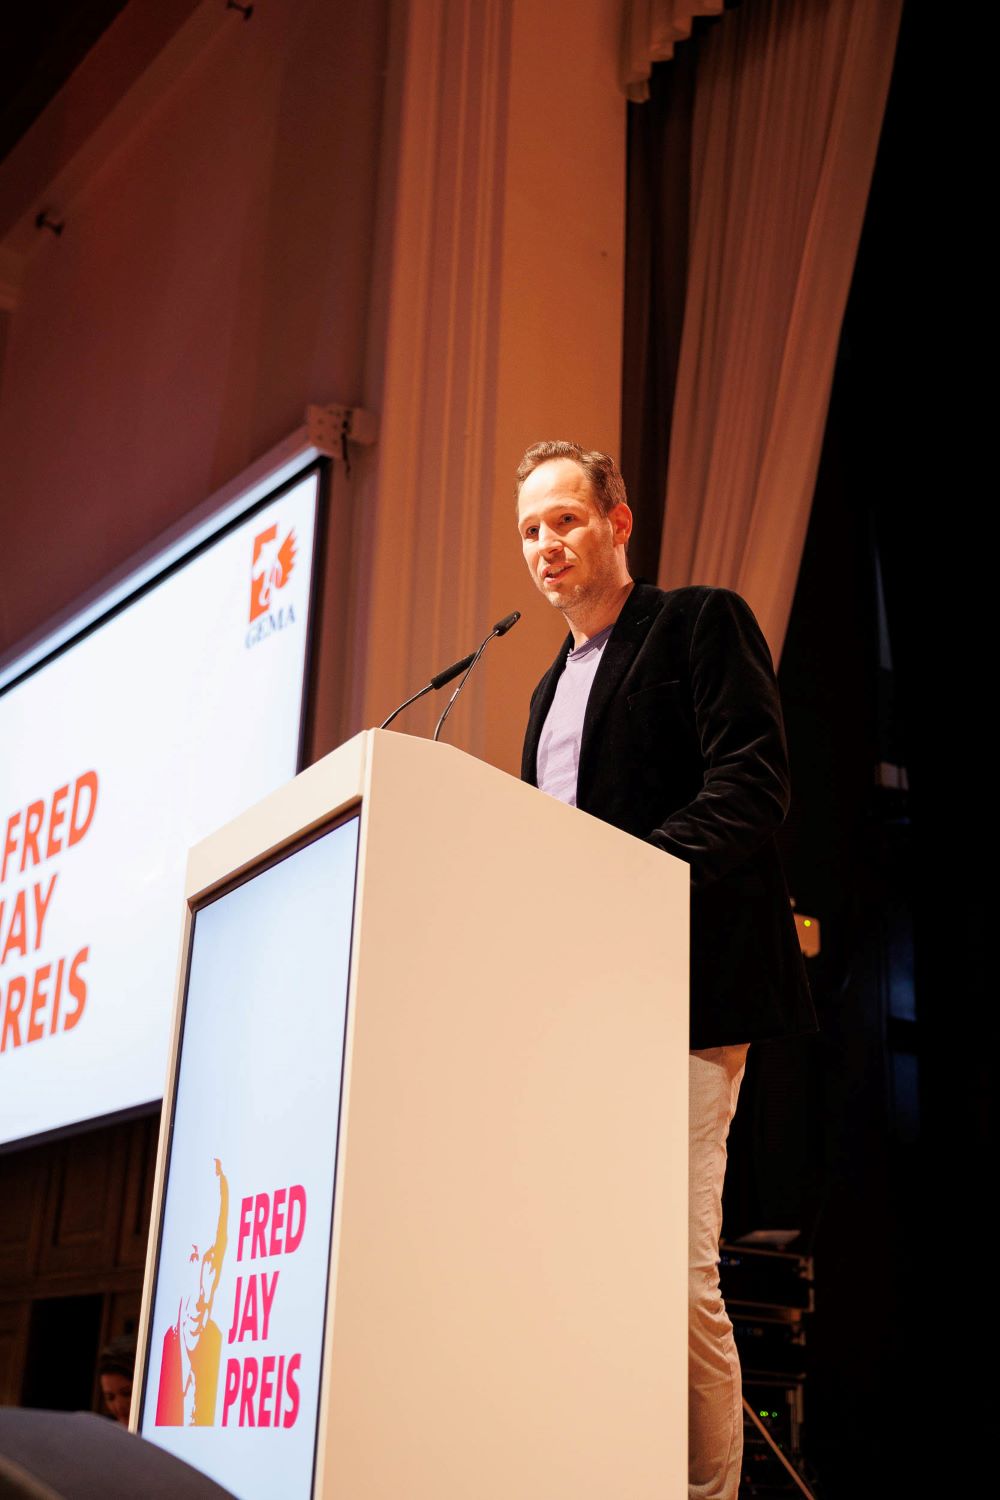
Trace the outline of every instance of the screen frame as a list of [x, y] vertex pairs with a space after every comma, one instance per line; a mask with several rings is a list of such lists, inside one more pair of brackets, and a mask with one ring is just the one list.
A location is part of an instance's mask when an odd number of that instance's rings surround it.
[[[0, 685], [0, 702], [11, 691], [94, 633], [248, 521], [258, 512], [277, 500], [313, 473], [317, 474], [316, 517], [311, 558], [311, 581], [304, 681], [308, 674], [314, 613], [317, 564], [322, 555], [319, 544], [321, 528], [325, 536], [323, 511], [328, 501], [330, 460], [320, 457], [304, 464], [300, 470], [221, 523], [219, 527], [197, 541], [114, 601], [40, 656], [33, 658], [24, 669]], [[117, 593], [117, 589], [108, 587], [106, 594]], [[17, 653], [13, 653], [10, 661], [16, 661]], [[304, 712], [300, 707], [300, 724]], [[300, 760], [296, 770], [303, 769]]]
[[151, 1368], [150, 1350], [161, 1266], [162, 1239], [174, 1142], [178, 1085], [182, 1067], [195, 930], [198, 915], [217, 901], [289, 859], [308, 846], [355, 819], [359, 825], [351, 913], [336, 1129], [333, 1140], [333, 1174], [325, 1282], [327, 1292], [322, 1320], [310, 1486], [310, 1495], [315, 1492], [324, 1381], [327, 1377], [326, 1343], [335, 1232], [348, 1045], [354, 1007], [352, 989], [355, 972], [359, 889], [362, 877], [362, 841], [365, 798], [359, 797], [322, 822], [304, 830], [277, 849], [273, 849], [213, 887], [186, 900], [179, 1003], [175, 1016], [168, 1085], [162, 1101], [159, 1154], [162, 1165], [154, 1190], [137, 1363], [141, 1362], [141, 1378], [135, 1382], [128, 1430], [140, 1436]]
[[[131, 571], [144, 576], [132, 589], [126, 578], [98, 592], [86, 610], [86, 621], [37, 657], [28, 648], [19, 654], [33, 656], [25, 669], [0, 684], [0, 708], [5, 696], [121, 614], [313, 474], [316, 478], [315, 510], [310, 565], [310, 579], [296, 745], [294, 776], [306, 767], [315, 711], [315, 674], [317, 669], [319, 620], [322, 604], [322, 577], [329, 523], [333, 460], [313, 451], [312, 456], [303, 453], [303, 464], [260, 495], [260, 483], [247, 482], [246, 490], [259, 492], [244, 508], [227, 506], [225, 519], [157, 569], [155, 555]], [[0, 1142], [0, 1156], [160, 1114], [165, 1101], [163, 1096]], [[116, 596], [107, 609], [99, 609], [101, 593]], [[204, 517], [192, 522], [191, 531], [205, 529]], [[164, 546], [163, 551], [175, 552], [182, 539]], [[11, 663], [17, 662], [17, 650], [8, 657]], [[59, 626], [49, 633], [59, 635]]]

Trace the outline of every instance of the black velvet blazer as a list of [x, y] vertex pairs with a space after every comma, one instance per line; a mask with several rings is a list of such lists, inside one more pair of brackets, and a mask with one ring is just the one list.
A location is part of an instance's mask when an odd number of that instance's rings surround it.
[[[789, 800], [789, 774], [780, 702], [768, 646], [747, 603], [730, 590], [696, 586], [667, 591], [637, 582], [607, 641], [588, 701], [580, 757], [577, 800], [579, 808], [688, 862], [691, 870], [691, 1047], [699, 1049], [789, 1035], [815, 1029], [816, 1021], [785, 882], [773, 834], [785, 817]], [[539, 737], [572, 641], [570, 636], [532, 696], [522, 763], [522, 778], [535, 785]]]

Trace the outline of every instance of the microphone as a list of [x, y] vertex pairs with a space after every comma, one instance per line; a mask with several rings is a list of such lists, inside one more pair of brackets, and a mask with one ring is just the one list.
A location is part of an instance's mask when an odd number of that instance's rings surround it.
[[484, 646], [490, 638], [504, 636], [517, 622], [521, 616], [519, 611], [514, 611], [499, 622], [494, 627]]
[[495, 625], [474, 654], [461, 680], [455, 689], [439, 719], [433, 735], [433, 741], [438, 740], [445, 721], [474, 667], [491, 639], [504, 635], [514, 626], [521, 617], [520, 612], [515, 610]]
[[432, 690], [437, 690], [444, 686], [465, 670], [471, 667], [475, 659], [475, 653], [471, 653], [431, 678], [427, 684], [397, 707], [382, 723], [378, 728], [386, 728], [393, 720], [404, 709]]

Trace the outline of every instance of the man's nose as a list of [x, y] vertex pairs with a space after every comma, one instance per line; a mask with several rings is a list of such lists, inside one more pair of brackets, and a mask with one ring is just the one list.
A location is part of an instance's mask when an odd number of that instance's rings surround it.
[[561, 548], [562, 544], [562, 540], [558, 533], [542, 524], [539, 531], [539, 545], [543, 551], [550, 552]]

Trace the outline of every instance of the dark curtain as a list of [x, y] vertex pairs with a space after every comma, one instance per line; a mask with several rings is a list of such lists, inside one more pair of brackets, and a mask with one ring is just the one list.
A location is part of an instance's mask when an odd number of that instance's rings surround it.
[[673, 61], [653, 68], [648, 102], [628, 105], [628, 154], [621, 465], [636, 523], [629, 548], [633, 574], [654, 581], [658, 570], [669, 452], [670, 422], [677, 372], [687, 284], [691, 133], [698, 36], [677, 48]]

